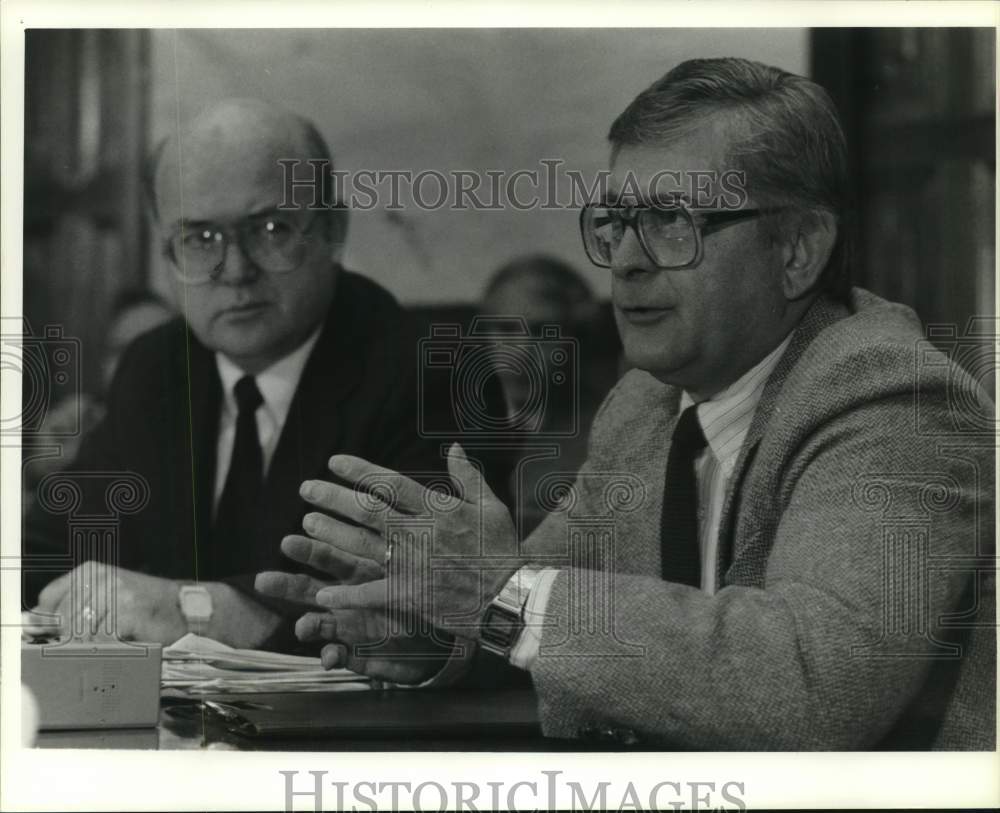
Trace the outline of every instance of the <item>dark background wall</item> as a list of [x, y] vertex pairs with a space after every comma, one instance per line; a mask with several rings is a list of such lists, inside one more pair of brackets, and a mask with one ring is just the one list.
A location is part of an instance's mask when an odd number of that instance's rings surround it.
[[912, 305], [926, 322], [964, 324], [971, 315], [993, 315], [995, 271], [995, 33], [991, 28], [901, 29], [817, 29], [811, 37], [811, 72], [833, 95], [846, 126], [855, 170], [857, 256], [855, 265], [857, 282], [885, 296]]

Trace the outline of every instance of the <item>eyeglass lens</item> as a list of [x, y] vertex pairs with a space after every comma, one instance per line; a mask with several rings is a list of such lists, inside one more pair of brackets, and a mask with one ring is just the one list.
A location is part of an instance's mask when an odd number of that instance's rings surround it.
[[[233, 228], [239, 247], [250, 261], [266, 272], [281, 273], [292, 271], [300, 265], [304, 258], [307, 243], [305, 233], [307, 229], [294, 212], [272, 212], [243, 219]], [[225, 229], [215, 224], [198, 224], [181, 230], [172, 238], [170, 246], [178, 271], [184, 278], [201, 281], [211, 278], [224, 262], [229, 238]]]
[[610, 265], [614, 251], [618, 249], [630, 224], [634, 224], [641, 236], [641, 240], [655, 264], [661, 267], [684, 266], [694, 261], [697, 253], [697, 243], [695, 227], [690, 215], [681, 208], [641, 207], [637, 208], [592, 206], [585, 209], [582, 221], [585, 246], [592, 260], [603, 265]]

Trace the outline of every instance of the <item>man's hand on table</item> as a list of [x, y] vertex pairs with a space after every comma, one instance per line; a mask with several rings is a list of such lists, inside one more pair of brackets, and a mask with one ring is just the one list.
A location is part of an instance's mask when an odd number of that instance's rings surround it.
[[[102, 636], [111, 623], [105, 620], [113, 602], [115, 612], [113, 636], [123, 640], [132, 640], [169, 645], [185, 635], [189, 629], [180, 609], [178, 598], [181, 582], [114, 567], [98, 562], [85, 562], [70, 572], [55, 579], [41, 591], [37, 607], [31, 612], [27, 631], [32, 634], [81, 635], [87, 638]], [[280, 617], [225, 583], [202, 582], [212, 596], [213, 617], [204, 631], [205, 635], [237, 648], [252, 648], [260, 645], [274, 632], [280, 621]]]

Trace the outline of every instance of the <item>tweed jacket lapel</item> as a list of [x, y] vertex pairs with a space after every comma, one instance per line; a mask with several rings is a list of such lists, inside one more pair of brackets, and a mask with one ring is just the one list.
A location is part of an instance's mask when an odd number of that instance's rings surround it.
[[810, 343], [827, 327], [847, 315], [846, 308], [825, 296], [820, 296], [811, 306], [795, 329], [788, 347], [766, 383], [756, 410], [728, 484], [720, 525], [716, 571], [716, 584], [720, 587], [726, 583], [726, 573], [738, 550], [739, 540], [733, 538], [735, 522], [735, 508], [742, 484], [761, 440], [765, 434], [780, 397], [785, 382]]

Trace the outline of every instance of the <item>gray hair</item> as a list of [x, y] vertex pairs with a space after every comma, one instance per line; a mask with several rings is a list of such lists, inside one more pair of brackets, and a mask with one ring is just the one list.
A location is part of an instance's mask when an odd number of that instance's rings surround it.
[[762, 205], [787, 205], [804, 214], [824, 210], [836, 216], [838, 227], [837, 240], [820, 284], [837, 299], [846, 299], [850, 288], [848, 216], [847, 145], [836, 109], [825, 89], [809, 79], [758, 62], [736, 58], [692, 59], [681, 63], [637, 96], [613, 123], [608, 136], [615, 156], [622, 147], [661, 144], [676, 138], [705, 116], [720, 112], [731, 113], [732, 134], [727, 161], [746, 174], [747, 189]]

